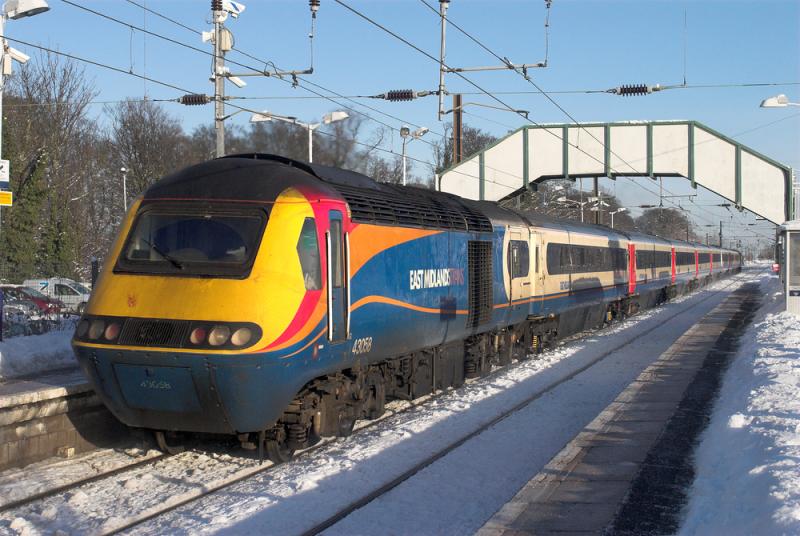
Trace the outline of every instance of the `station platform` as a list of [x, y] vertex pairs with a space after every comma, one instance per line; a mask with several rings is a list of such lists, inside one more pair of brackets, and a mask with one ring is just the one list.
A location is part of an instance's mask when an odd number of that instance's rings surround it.
[[38, 375], [36, 377], [11, 379], [0, 382], [0, 470], [11, 467], [18, 467], [54, 456], [68, 457], [78, 453], [88, 451], [128, 435], [127, 429], [113, 417], [101, 402], [79, 369], [71, 368]]
[[[638, 500], [655, 510], [660, 509], [658, 493], [646, 480], [659, 480], [658, 473], [676, 473], [661, 451], [674, 450], [673, 445], [681, 443], [690, 450], [693, 439], [673, 436], [687, 426], [679, 420], [690, 412], [695, 420], [701, 409], [707, 410], [714, 393], [697, 393], [709, 387], [704, 371], [715, 368], [712, 373], [720, 376], [723, 362], [735, 353], [735, 336], [731, 332], [758, 300], [755, 289], [747, 285], [730, 296], [676, 341], [568, 444], [477, 532], [477, 536], [513, 536], [551, 534], [570, 535], [624, 533], [641, 533], [641, 527], [632, 529], [625, 516], [638, 515], [641, 505], [625, 508], [633, 500]], [[688, 459], [686, 452], [679, 452], [680, 460]], [[651, 494], [641, 498], [642, 489]]]

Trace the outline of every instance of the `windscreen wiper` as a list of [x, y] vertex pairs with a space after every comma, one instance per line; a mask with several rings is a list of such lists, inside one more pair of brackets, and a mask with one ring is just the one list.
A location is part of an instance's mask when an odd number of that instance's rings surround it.
[[145, 239], [141, 238], [142, 241], [146, 244], [154, 251], [164, 259], [171, 263], [172, 265], [180, 270], [184, 270], [184, 265], [179, 261], [162, 250], [159, 247]]

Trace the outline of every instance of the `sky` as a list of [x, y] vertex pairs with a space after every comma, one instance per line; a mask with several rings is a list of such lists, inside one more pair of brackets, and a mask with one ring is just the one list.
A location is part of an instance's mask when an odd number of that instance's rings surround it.
[[[547, 55], [545, 51], [545, 0], [451, 0], [447, 17], [492, 51], [517, 63], [536, 63], [547, 59], [547, 67], [530, 69], [530, 76], [563, 110], [554, 105], [523, 78], [509, 71], [468, 73], [467, 78], [503, 102], [498, 102], [452, 74], [447, 77], [447, 91], [465, 93], [464, 101], [528, 110], [530, 119], [538, 123], [690, 119], [699, 121], [785, 165], [800, 167], [800, 107], [760, 109], [762, 99], [781, 93], [800, 103], [800, 2], [775, 0], [752, 1], [552, 0]], [[401, 150], [400, 125], [427, 126], [431, 133], [407, 146], [414, 174], [427, 175], [425, 163], [433, 160], [430, 143], [441, 139], [444, 124], [438, 120], [436, 96], [404, 102], [357, 98], [348, 101], [333, 94], [349, 97], [379, 94], [392, 89], [435, 90], [438, 86], [438, 63], [348, 10], [346, 4], [436, 58], [439, 50], [439, 17], [424, 2], [438, 10], [437, 0], [321, 0], [314, 39], [313, 74], [303, 76], [299, 86], [271, 77], [248, 77], [246, 88], [226, 87], [236, 106], [317, 121], [326, 113], [347, 106], [363, 114], [362, 141], [369, 142], [378, 127], [388, 131], [381, 148], [398, 154]], [[104, 103], [129, 98], [175, 99], [186, 91], [212, 94], [210, 44], [201, 42], [199, 31], [210, 29], [210, 2], [193, 0], [48, 0], [51, 10], [35, 17], [6, 22], [5, 36], [31, 43], [9, 42], [37, 60], [35, 44], [115, 67], [122, 73], [87, 64], [85, 69], [98, 94], [91, 113], [104, 123]], [[305, 0], [249, 0], [242, 15], [225, 23], [235, 36], [236, 49], [226, 58], [233, 73], [262, 68], [268, 61], [281, 69], [307, 69], [312, 63], [309, 47], [310, 11]], [[453, 67], [497, 66], [500, 61], [452, 26], [447, 31], [447, 63]], [[723, 223], [734, 233], [772, 235], [772, 231], [750, 217], [719, 207], [697, 207], [692, 210], [698, 226]], [[522, 117], [507, 111], [469, 105], [464, 122], [499, 137], [527, 123]], [[605, 180], [601, 186], [616, 193], [636, 213], [635, 205], [658, 203], [658, 196], [630, 182]], [[163, 105], [189, 130], [213, 120], [213, 106], [189, 107], [170, 102]], [[635, 98], [589, 92], [628, 84], [681, 85], [685, 78], [687, 86]], [[673, 195], [691, 194], [684, 179], [664, 179], [664, 186]], [[701, 192], [694, 204], [719, 204], [720, 198]], [[250, 114], [241, 112], [228, 121], [246, 126]], [[194, 50], [143, 32], [140, 28], [199, 49]], [[190, 30], [142, 9], [141, 5], [179, 22]], [[149, 83], [126, 73], [148, 76]]]

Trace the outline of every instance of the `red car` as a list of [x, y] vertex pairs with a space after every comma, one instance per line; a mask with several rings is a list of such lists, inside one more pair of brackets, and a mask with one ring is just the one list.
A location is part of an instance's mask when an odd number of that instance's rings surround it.
[[59, 315], [65, 305], [59, 300], [50, 298], [38, 291], [28, 287], [13, 285], [0, 285], [0, 289], [4, 294], [4, 300], [24, 300], [34, 303], [39, 310], [40, 314], [47, 315]]

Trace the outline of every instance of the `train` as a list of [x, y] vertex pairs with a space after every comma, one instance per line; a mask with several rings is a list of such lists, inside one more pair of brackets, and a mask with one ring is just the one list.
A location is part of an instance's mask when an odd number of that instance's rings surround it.
[[176, 436], [183, 433], [226, 434], [277, 462], [289, 460], [294, 452], [331, 436], [348, 436], [357, 419], [375, 419], [384, 413], [387, 400], [411, 400], [489, 373], [492, 368], [525, 359], [569, 335], [608, 324], [741, 269], [741, 256], [737, 251], [556, 219], [427, 189], [379, 183], [352, 171], [265, 154], [242, 154], [219, 158], [181, 170], [154, 183], [130, 207], [71, 341], [79, 364], [105, 405], [125, 425], [154, 431], [162, 449], [177, 449]]

